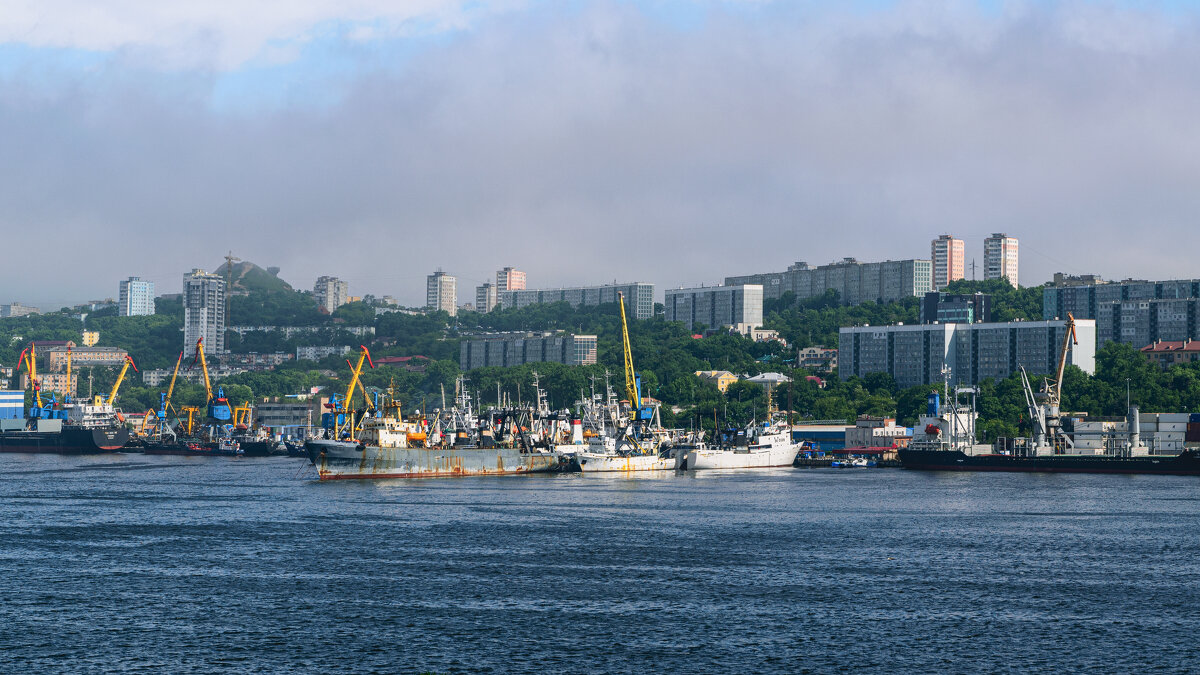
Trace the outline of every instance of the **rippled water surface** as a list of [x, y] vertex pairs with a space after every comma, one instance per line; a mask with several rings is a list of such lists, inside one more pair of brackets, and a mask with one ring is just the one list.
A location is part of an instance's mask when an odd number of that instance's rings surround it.
[[109, 456], [82, 458], [0, 455], [0, 669], [11, 671], [303, 672], [751, 672], [904, 671], [979, 672], [1044, 670], [1189, 671], [1200, 665], [1200, 480], [1190, 477], [951, 474], [877, 470], [788, 470], [690, 475], [517, 477], [318, 483], [302, 460]]

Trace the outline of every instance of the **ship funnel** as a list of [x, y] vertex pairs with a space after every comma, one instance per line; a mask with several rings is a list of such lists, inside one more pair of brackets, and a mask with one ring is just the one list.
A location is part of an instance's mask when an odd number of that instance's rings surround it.
[[927, 416], [932, 417], [936, 417], [939, 415], [940, 405], [940, 396], [936, 391], [929, 394], [927, 400]]
[[579, 445], [583, 444], [583, 436], [581, 420], [576, 418], [571, 420], [572, 432], [572, 444]]
[[1129, 406], [1127, 417], [1127, 422], [1129, 442], [1131, 448], [1135, 448], [1141, 445], [1140, 434], [1140, 423], [1139, 410], [1137, 406]]

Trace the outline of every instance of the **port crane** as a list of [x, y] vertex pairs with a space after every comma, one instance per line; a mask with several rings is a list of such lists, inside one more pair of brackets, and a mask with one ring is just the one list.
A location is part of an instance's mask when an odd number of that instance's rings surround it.
[[[361, 387], [360, 379], [364, 363], [369, 365], [373, 370], [374, 366], [368, 350], [364, 345], [360, 345], [360, 352], [357, 365], [351, 367], [351, 379], [344, 397], [339, 401], [335, 395], [332, 401], [325, 406], [332, 411], [322, 415], [322, 426], [333, 434], [332, 438], [339, 438], [344, 434], [352, 436], [357, 426], [355, 422], [351, 402], [357, 386]], [[370, 399], [363, 389], [364, 396], [367, 400], [365, 405], [370, 405]]]
[[124, 361], [123, 366], [119, 373], [108, 398], [104, 401], [104, 405], [108, 406], [112, 406], [116, 398], [119, 389], [130, 367], [133, 367], [135, 372], [139, 372], [132, 358], [126, 354]]
[[1056, 377], [1053, 383], [1047, 377], [1043, 382], [1041, 390], [1035, 393], [1024, 365], [1020, 369], [1023, 390], [1033, 429], [1035, 454], [1053, 454], [1061, 447], [1073, 447], [1072, 439], [1061, 431], [1061, 392], [1067, 357], [1071, 346], [1078, 344], [1075, 320], [1069, 312], [1064, 338], [1059, 353], [1057, 365]]
[[[645, 425], [656, 421], [657, 410], [656, 406], [646, 405], [641, 396], [641, 377], [635, 371], [632, 358], [632, 352], [625, 309], [623, 293], [618, 293], [619, 305], [621, 318], [624, 368], [626, 393], [629, 398], [631, 413], [630, 421], [625, 430], [621, 432], [619, 437], [629, 441], [641, 454], [648, 451], [638, 443], [639, 433]], [[628, 433], [631, 427], [635, 428], [635, 433]]]
[[170, 430], [167, 418], [171, 408], [171, 401], [174, 388], [184, 353], [181, 351], [177, 359], [167, 391], [160, 394], [160, 406], [157, 412], [154, 413], [154, 419], [150, 419], [150, 413], [146, 418], [157, 426], [157, 435], [161, 440]]

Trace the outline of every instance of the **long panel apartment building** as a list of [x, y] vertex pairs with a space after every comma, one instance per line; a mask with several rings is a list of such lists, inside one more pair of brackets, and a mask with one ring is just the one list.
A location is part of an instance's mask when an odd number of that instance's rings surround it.
[[[841, 379], [875, 373], [889, 373], [901, 388], [943, 382], [942, 367], [950, 367], [952, 384], [977, 384], [987, 379], [1006, 379], [1023, 365], [1031, 375], [1055, 372], [1061, 348], [1066, 335], [1066, 321], [1020, 321], [1003, 323], [978, 323], [844, 327], [839, 332], [838, 366]], [[1091, 320], [1076, 320], [1077, 343], [1068, 353], [1068, 361], [1088, 373], [1095, 372], [1096, 322]]]
[[669, 289], [665, 291], [665, 320], [670, 321], [682, 321], [689, 331], [700, 325], [713, 329], [724, 327], [733, 327], [743, 332], [763, 324], [763, 289], [761, 285], [747, 284], [748, 285]]
[[499, 292], [500, 306], [504, 309], [565, 301], [575, 307], [582, 305], [591, 306], [618, 302], [618, 293], [624, 293], [626, 310], [630, 317], [640, 319], [648, 319], [653, 316], [654, 306], [654, 284], [635, 282], [633, 283], [540, 290], [536, 289], [516, 290], [506, 290]]
[[726, 277], [724, 282], [726, 286], [754, 284], [761, 285], [765, 299], [778, 298], [790, 291], [799, 299], [821, 296], [829, 290], [836, 291], [843, 304], [856, 305], [865, 302], [890, 302], [909, 297], [919, 297], [933, 289], [933, 270], [931, 261], [917, 259], [862, 263], [853, 258], [845, 258], [841, 261], [811, 268], [806, 262], [793, 263], [785, 272], [778, 272]]
[[1094, 277], [1078, 278], [1055, 275], [1055, 284], [1046, 286], [1043, 291], [1043, 319], [1066, 317], [1069, 312], [1076, 318], [1095, 319], [1098, 345], [1102, 346], [1110, 341], [1125, 342], [1139, 349], [1157, 341], [1181, 341], [1200, 338], [1200, 279], [1160, 281], [1129, 280], [1107, 283]]
[[597, 335], [574, 335], [550, 332], [528, 333], [499, 333], [479, 335], [464, 339], [460, 345], [460, 369], [467, 370], [483, 367], [507, 367], [523, 365], [528, 363], [551, 362], [572, 365], [594, 365], [597, 360]]

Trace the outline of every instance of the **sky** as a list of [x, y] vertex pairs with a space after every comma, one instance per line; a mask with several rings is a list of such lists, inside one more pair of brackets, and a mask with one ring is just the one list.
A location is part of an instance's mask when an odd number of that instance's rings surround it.
[[218, 267], [226, 253], [269, 267], [298, 289], [311, 289], [318, 275], [348, 280], [351, 294], [392, 295], [406, 305], [423, 305], [426, 275], [439, 268], [458, 277], [460, 303], [504, 265], [526, 270], [531, 289], [645, 280], [663, 288], [720, 283], [725, 276], [783, 270], [793, 262], [928, 258], [931, 240], [946, 232], [966, 240], [967, 262], [982, 264], [983, 238], [1000, 231], [1020, 239], [1020, 281], [1035, 286], [1058, 272], [1144, 279], [1196, 278], [1200, 184], [1200, 5], [1179, 1], [861, 0], [694, 0], [292, 0], [176, 2], [153, 0], [0, 0], [0, 300], [54, 308], [117, 295], [118, 281], [132, 275], [155, 281], [158, 294], [179, 292], [185, 271]]

